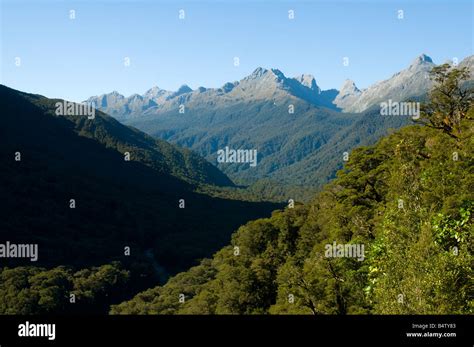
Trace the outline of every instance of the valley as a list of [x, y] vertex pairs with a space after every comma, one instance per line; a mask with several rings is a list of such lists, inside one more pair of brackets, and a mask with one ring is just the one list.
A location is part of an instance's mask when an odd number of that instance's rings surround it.
[[272, 345], [274, 341], [291, 346], [338, 341], [337, 345], [407, 345], [436, 344], [458, 346], [471, 342], [474, 307], [474, 101], [473, 0], [373, 0], [127, 1], [0, 0], [0, 346], [54, 344], [58, 346], [121, 345], [139, 346], [168, 340], [172, 344], [226, 344], [222, 335], [245, 345]]
[[[101, 109], [126, 124], [131, 125], [153, 136], [195, 151], [225, 173], [238, 185], [252, 190], [252, 186], [266, 186], [265, 182], [271, 181], [282, 192], [275, 195], [273, 189], [259, 190], [263, 198], [285, 201], [291, 198], [301, 201], [307, 201], [326, 183], [333, 179], [343, 164], [343, 153], [357, 146], [373, 144], [378, 139], [393, 130], [412, 123], [415, 114], [400, 112], [381, 112], [384, 104], [390, 102], [398, 106], [398, 102], [423, 99], [432, 85], [429, 78], [429, 72], [435, 65], [430, 57], [422, 53], [404, 70], [383, 81], [363, 90], [359, 90], [352, 81], [346, 81], [340, 90], [321, 90], [314, 76], [306, 74], [293, 78], [285, 76], [279, 69], [256, 68], [252, 74], [236, 82], [230, 82], [219, 88], [200, 88], [193, 90], [187, 86], [171, 93], [155, 86], [142, 96], [124, 97], [116, 92], [89, 98], [86, 102], [94, 102]], [[258, 151], [258, 165], [254, 167], [236, 164], [230, 165], [218, 161], [218, 151], [226, 146], [236, 149], [253, 148]], [[468, 57], [458, 64], [473, 71], [472, 58]], [[179, 106], [185, 106], [183, 114], [179, 112]]]

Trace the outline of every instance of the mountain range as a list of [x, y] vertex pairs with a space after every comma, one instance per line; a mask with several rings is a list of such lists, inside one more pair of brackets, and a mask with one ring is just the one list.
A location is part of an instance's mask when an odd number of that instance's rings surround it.
[[[398, 128], [411, 122], [411, 116], [381, 116], [379, 104], [384, 101], [403, 101], [413, 98], [422, 99], [433, 85], [428, 73], [435, 65], [430, 57], [422, 53], [408, 67], [389, 78], [365, 89], [359, 89], [353, 81], [346, 80], [340, 89], [321, 90], [313, 76], [306, 74], [295, 77], [287, 77], [278, 69], [256, 68], [253, 73], [239, 81], [226, 83], [220, 88], [209, 88], [200, 87], [194, 90], [185, 85], [173, 92], [154, 87], [142, 95], [123, 96], [116, 92], [89, 98], [88, 102], [126, 124], [131, 125], [157, 138], [194, 150], [227, 174], [235, 183], [245, 185], [257, 184], [263, 180], [269, 180], [275, 185], [292, 185], [317, 188], [331, 179], [342, 166], [344, 153], [359, 145], [367, 145], [373, 143], [390, 129]], [[236, 149], [257, 149], [259, 164], [255, 167], [217, 162], [217, 151], [227, 146]], [[461, 61], [459, 67], [467, 66], [473, 72], [472, 56]]]
[[[191, 102], [191, 105], [206, 102], [213, 106], [236, 101], [242, 98], [248, 101], [253, 101], [284, 98], [290, 95], [309, 102], [315, 105], [348, 112], [362, 112], [388, 98], [394, 101], [401, 101], [411, 97], [425, 94], [433, 84], [429, 77], [430, 70], [436, 65], [430, 57], [425, 54], [421, 54], [405, 69], [382, 81], [376, 83], [361, 91], [352, 80], [346, 80], [339, 90], [335, 89], [323, 90], [319, 87], [314, 76], [310, 74], [303, 74], [289, 79], [278, 69], [267, 69], [259, 67], [250, 75], [239, 81], [225, 83], [221, 88], [212, 88], [198, 87], [195, 91], [186, 85], [182, 85], [177, 91], [170, 91], [154, 86], [142, 95], [136, 94], [126, 97], [116, 91], [98, 96], [90, 97], [86, 102], [94, 103], [98, 108], [120, 120], [138, 117], [163, 110], [173, 109], [178, 105]], [[458, 67], [467, 67], [473, 72], [474, 56], [470, 56], [459, 62]]]

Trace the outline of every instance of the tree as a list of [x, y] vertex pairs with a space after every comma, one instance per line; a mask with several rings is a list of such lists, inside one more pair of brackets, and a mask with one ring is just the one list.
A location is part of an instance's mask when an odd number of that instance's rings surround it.
[[448, 64], [444, 64], [439, 66], [434, 67], [431, 72], [431, 78], [436, 82], [435, 87], [430, 91], [430, 101], [422, 106], [420, 122], [425, 125], [436, 129], [440, 129], [445, 133], [454, 138], [458, 139], [461, 135], [461, 121], [464, 119], [473, 119], [468, 115], [468, 111], [474, 99], [473, 89], [464, 87], [463, 82], [469, 78], [469, 71], [466, 67], [461, 69], [453, 68]]

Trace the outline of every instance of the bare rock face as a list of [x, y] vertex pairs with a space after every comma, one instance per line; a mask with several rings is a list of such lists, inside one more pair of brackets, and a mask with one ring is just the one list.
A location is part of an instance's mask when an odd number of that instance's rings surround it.
[[[249, 75], [239, 81], [228, 82], [219, 88], [208, 88], [200, 87], [195, 90], [186, 85], [181, 86], [177, 91], [168, 91], [155, 86], [142, 95], [135, 94], [127, 97], [115, 92], [89, 98], [86, 102], [94, 102], [96, 107], [120, 120], [127, 120], [160, 113], [175, 109], [184, 104], [188, 107], [199, 108], [211, 107], [216, 109], [244, 102], [248, 103], [268, 101], [278, 103], [289, 98], [301, 100], [316, 106], [342, 110], [344, 112], [361, 113], [373, 106], [389, 100], [396, 101], [401, 101], [427, 93], [433, 87], [433, 82], [430, 78], [430, 71], [435, 65], [429, 56], [421, 54], [405, 69], [395, 74], [390, 78], [377, 83], [364, 90], [359, 90], [352, 80], [346, 80], [339, 91], [335, 90], [321, 90], [313, 76], [309, 74], [302, 74], [293, 78], [286, 77], [280, 70], [258, 67]], [[458, 67], [468, 67], [471, 72], [471, 79], [474, 79], [474, 56], [469, 56], [459, 63]]]
[[424, 94], [431, 88], [433, 83], [429, 76], [430, 71], [435, 65], [429, 56], [422, 54], [415, 59], [408, 68], [397, 73], [388, 79], [377, 83], [362, 91], [357, 98], [353, 98], [352, 103], [349, 102], [341, 104], [341, 108], [346, 112], [362, 112], [372, 106], [391, 99], [393, 101], [403, 101], [410, 97]]
[[239, 81], [225, 83], [221, 88], [208, 88], [200, 87], [194, 91], [186, 85], [181, 86], [177, 91], [173, 92], [154, 87], [150, 89], [143, 95], [136, 94], [126, 97], [115, 92], [98, 96], [90, 97], [86, 102], [94, 102], [96, 107], [120, 120], [124, 120], [178, 108], [179, 105], [184, 104], [188, 107], [220, 106], [238, 103], [243, 100], [247, 102], [271, 100], [275, 102], [290, 97], [301, 99], [316, 105], [328, 104], [331, 109], [335, 107], [326, 101], [327, 96], [322, 96], [320, 89], [312, 75], [303, 74], [295, 78], [288, 78], [279, 69], [269, 69], [258, 67], [249, 75]]
[[457, 67], [459, 68], [463, 68], [466, 67], [469, 69], [470, 73], [470, 79], [473, 80], [474, 80], [474, 55], [472, 56], [467, 57], [459, 63]]
[[297, 81], [304, 86], [319, 94], [321, 93], [321, 90], [317, 84], [315, 79], [313, 75], [307, 74], [303, 74], [299, 76], [294, 78]]
[[343, 110], [348, 108], [356, 102], [359, 98], [362, 92], [358, 89], [353, 81], [349, 79], [345, 81], [335, 99], [333, 103]]

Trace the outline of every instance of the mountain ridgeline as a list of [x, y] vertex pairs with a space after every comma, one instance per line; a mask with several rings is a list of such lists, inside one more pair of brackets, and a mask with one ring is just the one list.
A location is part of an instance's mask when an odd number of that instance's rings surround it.
[[[315, 190], [335, 177], [336, 171], [342, 167], [344, 154], [356, 146], [372, 144], [390, 131], [411, 123], [411, 115], [380, 115], [380, 103], [391, 101], [422, 100], [433, 84], [429, 76], [430, 70], [435, 66], [430, 57], [423, 54], [415, 59], [408, 68], [383, 81], [360, 91], [352, 81], [346, 81], [340, 90], [321, 90], [313, 76], [304, 74], [294, 78], [286, 77], [280, 70], [258, 68], [250, 75], [239, 81], [227, 83], [220, 88], [198, 88], [194, 90], [185, 85], [175, 92], [166, 91], [155, 87], [143, 94], [124, 97], [116, 92], [96, 97], [91, 97], [87, 101], [127, 124], [132, 125], [151, 135], [196, 151], [210, 162], [215, 164], [237, 184], [263, 186], [261, 182], [270, 181], [272, 186], [295, 187], [304, 187], [309, 194], [299, 194], [297, 189], [282, 188], [281, 200], [293, 199], [308, 200]], [[258, 163], [255, 167], [218, 162], [218, 151], [226, 147], [237, 149], [253, 149], [257, 151]], [[472, 56], [458, 64], [472, 69]]]

